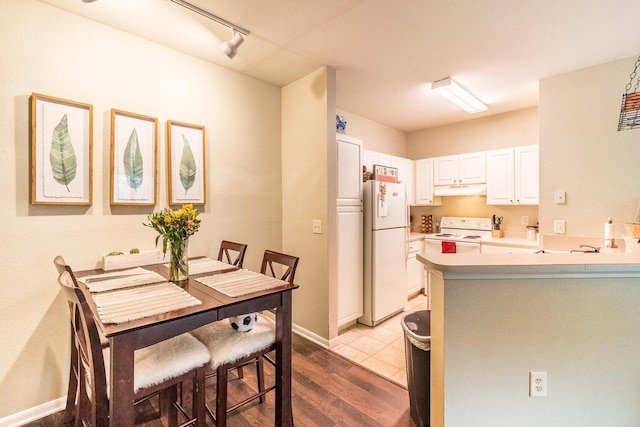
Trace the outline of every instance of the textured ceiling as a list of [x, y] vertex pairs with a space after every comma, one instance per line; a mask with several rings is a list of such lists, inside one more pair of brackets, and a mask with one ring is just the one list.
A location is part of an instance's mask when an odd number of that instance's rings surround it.
[[[543, 78], [640, 54], [640, 0], [457, 0], [449, 2], [430, 0], [188, 0], [193, 4], [251, 31], [232, 61], [220, 52], [219, 44], [231, 36], [230, 30], [167, 0], [102, 0], [85, 4], [79, 0], [39, 0], [44, 2], [279, 86], [290, 83], [323, 65], [337, 69], [337, 107], [404, 131], [410, 131], [538, 105], [538, 81]], [[430, 92], [430, 83], [451, 76], [488, 105], [488, 112], [470, 115]], [[628, 80], [628, 75], [620, 80], [621, 94]]]

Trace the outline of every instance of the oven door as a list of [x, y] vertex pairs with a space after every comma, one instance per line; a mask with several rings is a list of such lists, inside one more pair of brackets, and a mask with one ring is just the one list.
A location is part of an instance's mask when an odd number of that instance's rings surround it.
[[[480, 243], [471, 242], [455, 241], [456, 247], [456, 253], [462, 253], [467, 254], [476, 253], [480, 253]], [[431, 254], [442, 253], [442, 240], [425, 238], [424, 253], [426, 254]]]

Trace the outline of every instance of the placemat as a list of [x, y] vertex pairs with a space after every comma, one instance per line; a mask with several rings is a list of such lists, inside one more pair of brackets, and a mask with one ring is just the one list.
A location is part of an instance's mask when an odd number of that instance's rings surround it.
[[210, 287], [215, 290], [231, 297], [236, 297], [281, 286], [288, 284], [288, 282], [244, 269], [226, 273], [202, 277], [195, 280]]
[[144, 269], [140, 267], [130, 269], [100, 274], [96, 275], [84, 276], [78, 279], [81, 283], [82, 281], [92, 293], [97, 293], [145, 285], [166, 281], [166, 278], [155, 272]]
[[102, 323], [124, 323], [129, 321], [164, 313], [201, 304], [201, 301], [194, 297], [183, 289], [170, 282], [156, 284], [99, 294], [92, 296]]
[[189, 260], [188, 267], [189, 265], [189, 274], [194, 275], [211, 272], [214, 272], [234, 269], [237, 268], [227, 263], [222, 262], [215, 259], [209, 258], [200, 258], [202, 259]]

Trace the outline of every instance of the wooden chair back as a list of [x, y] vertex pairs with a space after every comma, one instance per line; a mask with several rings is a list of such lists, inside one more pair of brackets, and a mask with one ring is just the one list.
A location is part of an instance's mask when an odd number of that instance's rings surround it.
[[[299, 260], [299, 257], [289, 255], [269, 250], [265, 250], [261, 267], [261, 273], [276, 278], [287, 281], [291, 284], [293, 284], [296, 271]], [[283, 271], [281, 275], [275, 271]]]
[[108, 425], [108, 405], [106, 373], [99, 332], [89, 305], [81, 289], [77, 287], [73, 277], [66, 269], [60, 274], [58, 281], [64, 295], [70, 303], [76, 305], [79, 316], [70, 316], [72, 324], [72, 329], [75, 333], [75, 343], [79, 359], [79, 390], [77, 415], [84, 414], [88, 416], [90, 425], [97, 426]]
[[[64, 412], [63, 422], [70, 423], [76, 416], [75, 411], [79, 373], [79, 364], [75, 336], [76, 334], [75, 325], [79, 323], [79, 315], [76, 304], [69, 302], [69, 306], [70, 316], [75, 317], [75, 321], [71, 321], [71, 342], [69, 378], [67, 396], [67, 400]], [[67, 264], [62, 256], [59, 255], [54, 258], [54, 263], [59, 275], [66, 271], [70, 274], [76, 287], [77, 287], [77, 282], [70, 266]]]
[[218, 255], [218, 260], [230, 264], [239, 268], [243, 268], [243, 264], [245, 255], [247, 248], [246, 244], [239, 243], [223, 240], [221, 243]]
[[75, 287], [78, 287], [77, 279], [76, 278], [71, 267], [67, 264], [62, 256], [59, 255], [54, 258], [54, 264], [59, 274], [60, 274], [65, 271], [66, 271], [70, 274], [71, 278], [72, 281]]

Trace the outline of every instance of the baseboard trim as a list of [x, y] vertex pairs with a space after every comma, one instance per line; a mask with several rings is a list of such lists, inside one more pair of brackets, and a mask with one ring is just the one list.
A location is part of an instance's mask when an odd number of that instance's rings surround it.
[[66, 405], [66, 396], [49, 402], [27, 409], [4, 418], [0, 419], [0, 427], [17, 427], [37, 420], [53, 414], [64, 409]]
[[317, 344], [326, 349], [329, 349], [329, 341], [326, 339], [304, 328], [303, 328], [296, 324], [293, 324], [292, 331], [298, 335], [308, 340]]

